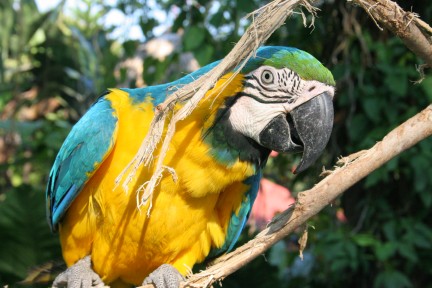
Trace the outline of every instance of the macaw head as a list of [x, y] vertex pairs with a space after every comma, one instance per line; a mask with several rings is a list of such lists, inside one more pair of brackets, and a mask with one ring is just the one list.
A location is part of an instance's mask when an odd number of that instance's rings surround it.
[[240, 73], [243, 77], [242, 89], [233, 97], [226, 101], [224, 109], [219, 111], [219, 116], [213, 127], [218, 128], [219, 144], [222, 136], [223, 140], [227, 142], [229, 147], [234, 147], [240, 151], [240, 158], [254, 158], [253, 154], [259, 153], [262, 161], [262, 156], [272, 150], [279, 152], [291, 152], [302, 153], [302, 158], [294, 173], [301, 172], [310, 166], [320, 156], [328, 141], [332, 130], [333, 122], [333, 106], [332, 102], [335, 91], [335, 82], [330, 71], [311, 55], [299, 49], [284, 47], [269, 47], [260, 47], [254, 57], [247, 61]]

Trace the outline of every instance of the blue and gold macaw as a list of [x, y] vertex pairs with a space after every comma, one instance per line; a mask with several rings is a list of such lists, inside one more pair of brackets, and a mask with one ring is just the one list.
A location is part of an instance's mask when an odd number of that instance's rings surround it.
[[[327, 143], [331, 133], [333, 121], [333, 100], [335, 83], [331, 73], [313, 56], [299, 49], [284, 47], [261, 47], [253, 58], [249, 59], [239, 73], [230, 72], [222, 76], [206, 94], [192, 114], [178, 124], [164, 163], [175, 170], [179, 180], [174, 182], [170, 175], [164, 175], [153, 193], [151, 217], [137, 209], [136, 190], [151, 177], [154, 167], [141, 167], [128, 191], [116, 186], [115, 179], [136, 154], [149, 128], [156, 106], [179, 87], [205, 75], [219, 62], [212, 63], [172, 83], [136, 89], [111, 89], [103, 95], [75, 125], [61, 147], [51, 171], [47, 191], [47, 210], [49, 223], [53, 231], [59, 230], [64, 260], [69, 268], [57, 277], [54, 286], [83, 287], [105, 283], [113, 287], [127, 287], [152, 282], [158, 287], [176, 287], [181, 279], [195, 264], [232, 249], [244, 227], [254, 201], [265, 164], [271, 150], [282, 152], [302, 152], [302, 158], [296, 172], [303, 171], [319, 157]], [[179, 102], [175, 110], [183, 105]]]

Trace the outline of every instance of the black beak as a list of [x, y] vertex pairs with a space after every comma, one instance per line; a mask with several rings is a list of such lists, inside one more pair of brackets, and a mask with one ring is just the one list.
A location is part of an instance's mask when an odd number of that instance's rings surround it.
[[329, 140], [332, 129], [334, 116], [332, 98], [328, 93], [322, 93], [294, 109], [287, 116], [279, 115], [272, 120], [260, 134], [260, 144], [269, 149], [281, 152], [303, 152], [301, 160], [298, 166], [293, 171], [295, 174], [303, 171], [313, 164], [322, 153]]

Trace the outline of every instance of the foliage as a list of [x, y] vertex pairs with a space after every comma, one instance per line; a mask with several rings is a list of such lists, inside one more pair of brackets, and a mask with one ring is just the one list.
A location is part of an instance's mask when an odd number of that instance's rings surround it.
[[[101, 91], [116, 84], [114, 68], [123, 56], [134, 55], [137, 45], [132, 41], [121, 43], [108, 37], [110, 29], [103, 27], [98, 20], [108, 10], [117, 8], [127, 14], [143, 11], [139, 22], [147, 39], [154, 37], [153, 29], [162, 23], [148, 12], [150, 8], [144, 0], [120, 0], [114, 8], [99, 2], [95, 13], [88, 0], [86, 10], [64, 14], [62, 6], [46, 13], [39, 13], [33, 1], [9, 1], [0, 2], [0, 120], [0, 243], [0, 284], [13, 283], [25, 277], [25, 269], [60, 256], [56, 234], [51, 236], [44, 218], [44, 186], [49, 168], [61, 143], [71, 126]], [[299, 261], [295, 234], [279, 243], [264, 258], [258, 259], [223, 281], [224, 287], [414, 287], [427, 286], [432, 274], [432, 209], [432, 172], [429, 164], [432, 160], [432, 139], [428, 139], [383, 166], [356, 185], [309, 222], [309, 240], [304, 262]], [[270, 38], [267, 44], [296, 46], [313, 54], [332, 70], [337, 81], [335, 127], [327, 152], [320, 160], [329, 168], [338, 157], [370, 147], [393, 128], [432, 102], [432, 79], [430, 75], [420, 84], [412, 84], [419, 76], [414, 66], [422, 62], [406, 48], [400, 40], [387, 31], [380, 32], [364, 11], [341, 0], [321, 1], [319, 15], [313, 28], [304, 28], [301, 16], [293, 17]], [[178, 61], [180, 52], [191, 51], [202, 66], [227, 54], [252, 20], [241, 18], [266, 2], [257, 0], [183, 1], [164, 0], [158, 3], [158, 8], [174, 15], [171, 31], [182, 34], [182, 43], [177, 52], [164, 61], [148, 60], [159, 72], [145, 78], [148, 85], [166, 80], [164, 73], [169, 62]], [[302, 175], [294, 176], [289, 171], [297, 157], [281, 155], [269, 163], [266, 176], [296, 192], [308, 188], [318, 181], [321, 164]], [[399, 2], [408, 10], [414, 9], [427, 22], [432, 22], [432, 7], [424, 1]], [[336, 217], [343, 210], [347, 220]], [[251, 236], [245, 232], [241, 239], [245, 241]]]
[[[46, 226], [44, 190], [49, 169], [60, 146], [74, 122], [106, 87], [114, 86], [114, 68], [119, 58], [114, 52], [115, 42], [107, 38], [108, 33], [91, 14], [91, 1], [87, 2], [87, 13], [76, 11], [76, 16], [67, 16], [63, 14], [62, 3], [58, 9], [43, 13], [39, 13], [34, 1], [10, 1], [0, 3], [0, 19], [2, 26], [0, 33], [0, 183], [0, 251], [0, 286], [22, 280], [31, 267], [61, 257], [58, 236], [52, 234]], [[80, 26], [81, 21], [92, 22], [92, 26]]]

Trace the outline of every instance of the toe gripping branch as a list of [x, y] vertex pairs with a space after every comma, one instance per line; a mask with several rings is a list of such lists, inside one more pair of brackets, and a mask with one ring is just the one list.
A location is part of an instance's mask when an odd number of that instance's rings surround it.
[[163, 264], [151, 273], [150, 273], [148, 277], [144, 280], [143, 285], [150, 284], [154, 284], [158, 288], [177, 288], [180, 286], [180, 282], [186, 280], [179, 272], [176, 268], [169, 264]]
[[92, 270], [91, 265], [91, 256], [86, 256], [57, 276], [52, 286], [54, 288], [80, 288], [101, 287], [105, 286], [99, 275]]

